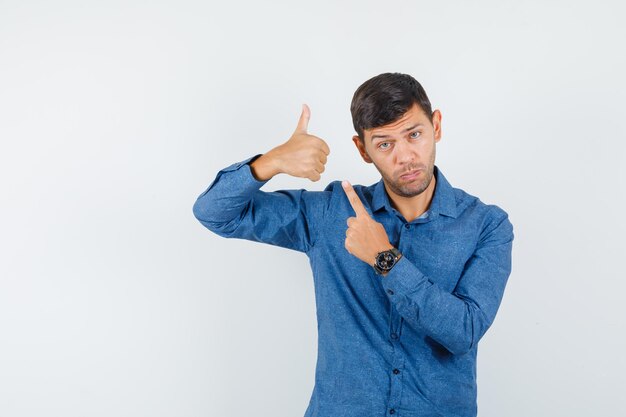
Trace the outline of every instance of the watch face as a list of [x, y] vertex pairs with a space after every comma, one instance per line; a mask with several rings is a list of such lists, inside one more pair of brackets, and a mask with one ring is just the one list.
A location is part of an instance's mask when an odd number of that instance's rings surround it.
[[395, 256], [390, 251], [386, 251], [379, 254], [376, 259], [376, 263], [378, 267], [382, 270], [386, 271], [391, 269], [395, 263]]

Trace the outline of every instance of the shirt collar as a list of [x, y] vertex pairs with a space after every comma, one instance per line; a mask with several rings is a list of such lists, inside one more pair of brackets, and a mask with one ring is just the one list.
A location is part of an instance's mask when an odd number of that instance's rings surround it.
[[[434, 174], [436, 181], [435, 189], [430, 206], [428, 210], [430, 218], [434, 218], [437, 214], [440, 214], [455, 218], [457, 217], [457, 211], [455, 195], [452, 187], [438, 167], [434, 165]], [[390, 212], [394, 210], [387, 195], [382, 177], [381, 180], [375, 185], [372, 202], [372, 210], [376, 211], [383, 208]]]

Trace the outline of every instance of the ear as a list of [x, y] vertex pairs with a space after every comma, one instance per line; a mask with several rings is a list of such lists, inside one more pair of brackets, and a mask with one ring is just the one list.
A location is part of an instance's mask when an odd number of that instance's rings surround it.
[[434, 136], [435, 142], [439, 142], [441, 138], [442, 133], [441, 124], [441, 120], [442, 116], [440, 110], [436, 109], [433, 113], [432, 118], [432, 122], [434, 129]]
[[372, 163], [372, 161], [366, 151], [364, 142], [362, 142], [358, 135], [354, 135], [352, 139], [356, 146], [363, 160], [367, 163]]

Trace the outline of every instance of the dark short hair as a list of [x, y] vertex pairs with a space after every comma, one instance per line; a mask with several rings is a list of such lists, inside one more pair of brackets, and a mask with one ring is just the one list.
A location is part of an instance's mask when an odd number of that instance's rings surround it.
[[364, 130], [383, 126], [399, 119], [416, 103], [431, 120], [432, 111], [430, 102], [421, 84], [410, 75], [398, 73], [383, 73], [366, 81], [355, 91], [350, 108], [354, 127], [360, 139], [364, 141]]

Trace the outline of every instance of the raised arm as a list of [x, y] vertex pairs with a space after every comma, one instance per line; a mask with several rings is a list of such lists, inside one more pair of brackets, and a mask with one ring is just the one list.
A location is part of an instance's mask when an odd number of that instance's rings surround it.
[[279, 173], [308, 178], [314, 181], [319, 180], [329, 153], [329, 148], [323, 140], [307, 133], [308, 122], [311, 116], [308, 106], [304, 105], [297, 127], [290, 139], [266, 153], [232, 165], [220, 171], [214, 181], [197, 199], [193, 207], [194, 216], [206, 227], [220, 236], [252, 240], [284, 247], [305, 252], [311, 247], [315, 239], [314, 227], [326, 212], [330, 192], [311, 192], [304, 190], [287, 190], [271, 192], [260, 191], [261, 186]]

